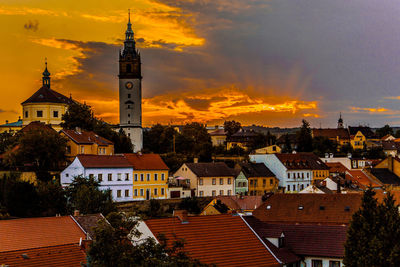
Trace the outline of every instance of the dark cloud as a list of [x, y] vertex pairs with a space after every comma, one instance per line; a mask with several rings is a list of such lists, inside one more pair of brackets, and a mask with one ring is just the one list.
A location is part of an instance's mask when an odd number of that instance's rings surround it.
[[38, 30], [39, 26], [39, 22], [36, 20], [33, 21], [29, 20], [28, 22], [24, 24], [24, 28], [27, 30], [32, 30], [30, 31], [36, 32]]

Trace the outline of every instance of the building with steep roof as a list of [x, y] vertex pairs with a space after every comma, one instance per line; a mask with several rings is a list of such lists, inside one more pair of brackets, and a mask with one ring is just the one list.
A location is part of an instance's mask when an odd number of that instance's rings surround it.
[[85, 154], [108, 155], [114, 155], [114, 143], [102, 137], [91, 131], [84, 131], [78, 128], [74, 130], [62, 129], [59, 133], [63, 136], [67, 138], [67, 151], [66, 156], [71, 160], [79, 154]]
[[201, 215], [209, 215], [220, 214], [220, 212], [213, 207], [219, 200], [223, 204], [227, 206], [232, 213], [250, 213], [257, 208], [263, 203], [263, 196], [241, 196], [237, 195], [235, 196], [218, 196], [214, 199], [205, 207], [201, 213]]
[[20, 119], [16, 122], [8, 123], [0, 125], [0, 132], [9, 131], [9, 130], [16, 131], [29, 124], [32, 122], [37, 121], [42, 122], [49, 125], [58, 131], [62, 129], [60, 125], [62, 121], [62, 116], [67, 110], [70, 104], [74, 103], [71, 97], [67, 97], [57, 92], [51, 88], [50, 79], [50, 73], [47, 68], [47, 61], [46, 64], [42, 79], [42, 87], [37, 90], [33, 95], [21, 103], [22, 107], [22, 119]]
[[248, 181], [248, 194], [251, 196], [262, 196], [267, 192], [276, 191], [279, 185], [279, 181], [274, 174], [268, 168], [264, 163], [255, 163], [249, 162], [251, 163], [238, 163], [234, 168], [241, 171]]
[[152, 219], [144, 221], [139, 230], [156, 239], [157, 240], [161, 235], [168, 239], [167, 246], [172, 246], [174, 242], [182, 239], [186, 240], [183, 250], [193, 258], [205, 264], [214, 264], [218, 266], [281, 266], [279, 261], [249, 227], [245, 221], [240, 216], [224, 215], [196, 216], [188, 216], [183, 212], [174, 214], [179, 216], [170, 218]]
[[233, 195], [235, 191], [234, 182], [235, 175], [235, 171], [227, 166], [224, 162], [218, 162], [214, 163], [185, 163], [174, 173], [174, 177], [181, 177], [185, 178], [186, 182], [189, 186], [195, 196], [199, 196], [201, 197], [206, 196], [229, 195]]

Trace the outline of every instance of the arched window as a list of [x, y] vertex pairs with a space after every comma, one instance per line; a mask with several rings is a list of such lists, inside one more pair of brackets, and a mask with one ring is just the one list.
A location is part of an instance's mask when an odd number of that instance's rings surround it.
[[126, 70], [129, 74], [131, 71], [131, 65], [129, 64], [127, 64], [126, 69]]

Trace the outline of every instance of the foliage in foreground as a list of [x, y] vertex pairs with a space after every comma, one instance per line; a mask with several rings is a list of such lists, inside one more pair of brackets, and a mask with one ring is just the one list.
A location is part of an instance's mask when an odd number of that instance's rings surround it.
[[[141, 234], [138, 230], [133, 228], [138, 224], [135, 220], [123, 213], [110, 213], [107, 217], [108, 223], [104, 221], [100, 222], [95, 231], [93, 242], [88, 253], [89, 257], [90, 266], [114, 266], [118, 267], [141, 266], [208, 266], [200, 263], [198, 260], [191, 259], [184, 251], [184, 240], [177, 240], [173, 242], [169, 242], [162, 236], [158, 237], [160, 243], [156, 243], [153, 238], [139, 239]], [[139, 241], [134, 242], [134, 246], [131, 242], [132, 238]]]

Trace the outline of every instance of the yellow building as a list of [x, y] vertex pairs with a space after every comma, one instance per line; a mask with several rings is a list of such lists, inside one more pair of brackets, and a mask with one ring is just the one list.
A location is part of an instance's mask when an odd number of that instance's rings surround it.
[[327, 178], [330, 176], [329, 169], [329, 168], [325, 163], [323, 167], [322, 165], [321, 168], [312, 169], [312, 179], [314, 184]]
[[264, 163], [240, 163], [235, 166], [235, 169], [240, 169], [248, 181], [248, 194], [251, 196], [261, 196], [268, 192], [276, 191], [278, 189], [279, 181], [273, 173], [268, 169]]
[[218, 129], [209, 133], [210, 137], [211, 137], [212, 145], [215, 146], [225, 145], [226, 141], [226, 133], [224, 129]]
[[9, 130], [16, 131], [20, 130], [22, 127], [27, 125], [34, 121], [39, 121], [49, 125], [57, 131], [61, 130], [60, 124], [62, 121], [62, 116], [67, 110], [69, 105], [73, 103], [73, 100], [51, 89], [50, 84], [50, 74], [47, 69], [47, 61], [46, 63], [46, 67], [43, 73], [42, 82], [42, 87], [26, 100], [21, 103], [22, 107], [22, 121], [13, 122], [0, 125], [0, 132], [9, 131]]
[[356, 134], [351, 136], [351, 140], [350, 141], [351, 145], [354, 150], [359, 149], [364, 149], [364, 148], [366, 144], [366, 138], [361, 131], [358, 131]]
[[168, 179], [168, 175], [169, 169], [167, 166], [158, 154], [141, 154], [124, 154], [127, 160], [132, 164], [133, 168], [133, 199], [136, 200], [163, 199], [167, 199]]
[[66, 137], [68, 141], [67, 144], [67, 153], [66, 155], [70, 160], [74, 158], [79, 154], [107, 155], [114, 155], [114, 143], [100, 136], [93, 132], [89, 131], [83, 131], [78, 128], [75, 130], [68, 130], [64, 129], [60, 131], [60, 135]]
[[257, 154], [268, 154], [281, 153], [281, 149], [282, 150], [279, 146], [275, 145], [270, 145], [272, 146], [268, 146], [263, 148], [256, 149], [255, 152]]

